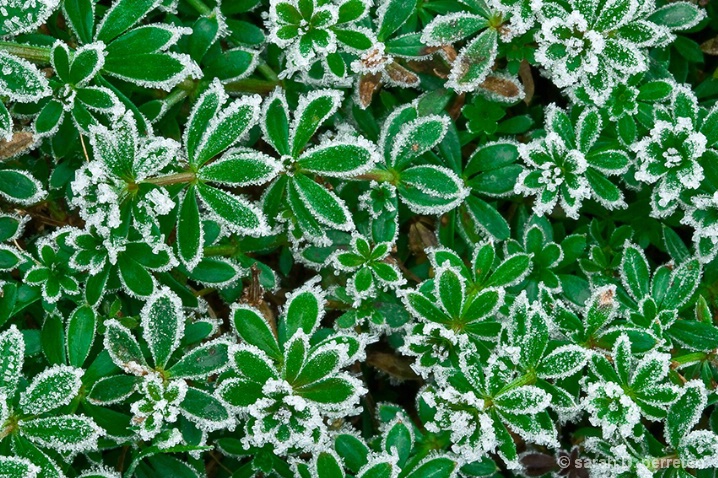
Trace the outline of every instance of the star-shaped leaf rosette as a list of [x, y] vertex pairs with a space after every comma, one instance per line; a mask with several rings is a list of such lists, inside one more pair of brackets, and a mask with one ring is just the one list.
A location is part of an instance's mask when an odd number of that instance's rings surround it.
[[534, 212], [539, 215], [550, 214], [558, 204], [568, 217], [577, 219], [584, 199], [594, 199], [609, 210], [626, 207], [622, 191], [606, 177], [624, 173], [628, 169], [629, 157], [616, 143], [615, 147], [598, 141], [604, 123], [596, 109], [584, 109], [576, 119], [575, 111], [568, 113], [555, 105], [547, 107], [545, 124], [546, 136], [519, 146], [520, 157], [528, 166], [519, 176], [514, 190], [518, 194], [535, 197]]
[[329, 420], [348, 417], [357, 413], [358, 399], [366, 392], [361, 382], [343, 369], [362, 357], [364, 350], [364, 339], [354, 335], [330, 332], [319, 328], [324, 312], [324, 294], [316, 283], [310, 283], [290, 294], [284, 309], [277, 322], [262, 315], [261, 311], [245, 305], [235, 305], [232, 310], [233, 327], [241, 342], [230, 349], [231, 373], [223, 376], [216, 394], [238, 413], [244, 429], [243, 445], [246, 450], [268, 448], [278, 456], [297, 450], [314, 449], [321, 446], [327, 437]]
[[655, 2], [648, 0], [613, 0], [601, 2], [571, 0], [567, 2], [550, 1], [543, 4], [538, 13], [540, 29], [535, 36], [538, 47], [535, 60], [545, 69], [546, 74], [558, 87], [577, 91], [589, 97], [598, 105], [602, 105], [615, 85], [626, 82], [631, 75], [644, 72], [648, 69], [647, 49], [667, 45], [675, 38], [672, 31], [688, 29], [704, 18], [703, 12], [687, 2], [676, 2], [655, 10]]
[[373, 33], [370, 29], [360, 26], [361, 20], [366, 17], [369, 11], [369, 4], [363, 0], [345, 0], [338, 2], [332, 2], [325, 0], [271, 0], [266, 25], [270, 33], [268, 40], [285, 50], [286, 68], [281, 75], [288, 78], [296, 72], [310, 73], [314, 64], [318, 62], [325, 73], [324, 83], [346, 83], [348, 68], [345, 57], [348, 53], [357, 54], [370, 48], [376, 41]]

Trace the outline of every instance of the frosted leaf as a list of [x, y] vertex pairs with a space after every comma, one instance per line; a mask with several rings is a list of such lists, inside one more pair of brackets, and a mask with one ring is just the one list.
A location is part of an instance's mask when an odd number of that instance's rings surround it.
[[141, 141], [134, 157], [133, 166], [133, 171], [136, 181], [141, 181], [159, 172], [172, 162], [177, 160], [180, 153], [181, 146], [177, 141], [167, 138], [150, 137]]
[[14, 324], [0, 334], [0, 365], [0, 391], [10, 398], [14, 397], [22, 371], [24, 360], [25, 345], [23, 335]]
[[180, 413], [186, 418], [196, 425], [201, 430], [207, 432], [224, 429], [233, 429], [235, 425], [235, 420], [231, 415], [222, 401], [206, 392], [196, 388], [189, 387], [185, 396], [180, 405]]
[[388, 165], [399, 167], [406, 166], [413, 159], [420, 156], [437, 145], [445, 137], [450, 119], [446, 116], [430, 115], [416, 119], [409, 123], [403, 125], [397, 136], [394, 139], [393, 145], [388, 160]]
[[0, 54], [0, 86], [0, 93], [8, 97], [12, 101], [24, 103], [34, 102], [52, 93], [48, 81], [40, 71], [33, 65], [29, 62], [3, 51]]
[[557, 348], [543, 358], [541, 366], [537, 369], [537, 374], [542, 378], [562, 379], [570, 376], [576, 373], [584, 367], [587, 361], [588, 357], [587, 351], [583, 348], [572, 344], [561, 346]]
[[30, 385], [21, 395], [20, 406], [25, 413], [33, 415], [39, 415], [70, 403], [79, 391], [82, 385], [81, 378], [84, 372], [80, 369], [64, 365], [56, 365], [36, 375]]
[[257, 95], [243, 97], [232, 102], [225, 106], [206, 123], [200, 140], [190, 160], [194, 164], [202, 164], [223, 151], [240, 141], [250, 128], [257, 123], [259, 115], [259, 106], [262, 99]]
[[540, 11], [544, 2], [543, 0], [490, 0], [488, 3], [491, 8], [503, 13], [508, 19], [508, 31], [501, 36], [504, 41], [508, 41], [529, 31], [534, 25], [536, 21], [536, 13]]
[[[83, 45], [76, 50], [70, 67], [70, 80], [74, 83], [76, 87], [83, 87], [87, 85], [104, 66], [106, 52], [104, 43], [100, 41]], [[86, 68], [90, 65], [92, 65], [90, 69]], [[82, 78], [76, 77], [81, 74]]]
[[184, 327], [185, 317], [180, 298], [168, 288], [161, 288], [147, 300], [140, 314], [143, 337], [148, 346], [157, 367], [164, 367], [173, 352], [179, 347], [181, 338], [184, 334]]
[[300, 97], [297, 108], [294, 112], [294, 117], [289, 129], [289, 141], [292, 155], [296, 157], [314, 135], [318, 129], [336, 112], [341, 104], [343, 96], [342, 92], [338, 90], [314, 90]]
[[202, 72], [200, 68], [192, 59], [189, 55], [180, 53], [168, 52], [163, 52], [162, 56], [172, 60], [175, 64], [177, 72], [162, 79], [144, 79], [113, 71], [106, 71], [108, 75], [137, 85], [149, 89], [160, 89], [165, 91], [169, 91], [183, 81], [189, 78], [198, 79], [203, 77]]
[[35, 178], [32, 174], [24, 170], [12, 169], [2, 169], [0, 172], [0, 196], [11, 203], [23, 205], [31, 205], [36, 203], [42, 199], [47, 193], [43, 187], [42, 183]]
[[83, 415], [62, 416], [35, 419], [28, 421], [23, 421], [20, 430], [21, 434], [38, 445], [62, 452], [70, 452], [77, 453], [97, 449], [97, 439], [104, 435], [104, 430], [97, 425], [92, 419]]
[[586, 396], [583, 402], [583, 406], [588, 413], [591, 424], [602, 429], [604, 436], [611, 437], [617, 434], [624, 436], [630, 436], [634, 427], [639, 423], [641, 417], [639, 408], [620, 385], [614, 382], [590, 383], [586, 389]]
[[130, 331], [118, 321], [115, 318], [105, 322], [106, 330], [103, 343], [105, 348], [116, 365], [129, 373], [140, 376], [148, 373], [149, 368], [144, 358], [139, 344]]
[[497, 34], [494, 29], [486, 29], [467, 45], [461, 49], [452, 66], [446, 86], [453, 89], [458, 93], [473, 91], [482, 84], [491, 71], [498, 53], [498, 47]]
[[311, 281], [300, 288], [295, 290], [287, 296], [286, 304], [282, 312], [287, 326], [288, 337], [296, 331], [301, 329], [306, 335], [312, 335], [316, 330], [324, 315], [324, 311], [325, 293], [316, 281]]
[[422, 43], [431, 46], [440, 46], [450, 44], [462, 40], [487, 27], [488, 23], [484, 17], [463, 12], [456, 12], [445, 15], [440, 15], [435, 18], [424, 28], [421, 38]]
[[249, 148], [238, 147], [227, 150], [219, 159], [204, 166], [198, 171], [198, 178], [219, 184], [238, 187], [262, 185], [274, 179], [283, 167], [277, 159]]
[[0, 476], [11, 478], [36, 478], [41, 471], [41, 468], [32, 463], [30, 460], [20, 457], [14, 457], [0, 456]]
[[138, 391], [143, 398], [133, 403], [130, 408], [133, 415], [132, 422], [139, 427], [139, 434], [142, 439], [148, 441], [153, 439], [160, 431], [164, 423], [174, 423], [178, 418], [180, 411], [180, 406], [187, 393], [188, 387], [184, 380], [174, 380], [164, 383], [158, 374], [151, 374], [146, 376], [139, 386]]
[[707, 405], [707, 396], [705, 385], [700, 380], [691, 380], [684, 385], [682, 394], [669, 410], [666, 418], [664, 432], [667, 443], [672, 446], [676, 447], [687, 432], [697, 424]]
[[414, 213], [430, 215], [441, 215], [459, 206], [469, 195], [471, 191], [457, 174], [445, 167], [432, 165], [423, 165], [410, 167], [401, 173], [401, 180], [396, 189], [400, 198]]
[[362, 137], [354, 137], [344, 140], [326, 142], [304, 151], [298, 159], [296, 164], [305, 170], [327, 177], [351, 178], [366, 172], [374, 166], [380, 159], [373, 144], [369, 141]]
[[59, 0], [26, 1], [16, 0], [5, 0], [0, 5], [0, 23], [0, 36], [17, 35], [30, 31], [41, 25], [46, 21], [59, 5]]
[[505, 413], [518, 414], [535, 414], [543, 411], [550, 405], [551, 399], [551, 395], [539, 388], [534, 386], [527, 385], [518, 387], [496, 396], [494, 401], [497, 407]]
[[708, 430], [698, 430], [690, 433], [681, 440], [678, 450], [682, 463], [683, 467], [698, 469], [706, 469], [718, 467], [718, 435]]
[[646, 48], [666, 45], [673, 38], [668, 29], [649, 20], [653, 4], [643, 1], [621, 2], [615, 1], [603, 8], [601, 3], [572, 1], [566, 7], [553, 4], [544, 7], [539, 15], [540, 30], [534, 35], [538, 46], [535, 59], [545, 70], [546, 75], [560, 88], [581, 89], [595, 103], [601, 105], [606, 101], [613, 86], [623, 83], [631, 76], [647, 70]]
[[679, 195], [685, 190], [691, 190], [699, 187], [704, 178], [703, 169], [699, 162], [707, 149], [707, 141], [705, 136], [699, 132], [691, 119], [684, 117], [674, 117], [673, 121], [658, 120], [648, 135], [631, 147], [636, 154], [639, 165], [635, 175], [635, 180], [654, 185], [652, 204], [654, 216], [663, 217], [673, 212], [677, 208]]

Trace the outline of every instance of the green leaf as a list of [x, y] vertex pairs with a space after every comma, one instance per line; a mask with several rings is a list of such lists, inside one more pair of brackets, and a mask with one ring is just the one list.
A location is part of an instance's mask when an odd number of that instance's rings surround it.
[[316, 460], [316, 478], [344, 478], [345, 474], [340, 460], [334, 453], [323, 451], [318, 453]]
[[487, 19], [480, 16], [461, 12], [438, 16], [426, 26], [422, 35], [422, 41], [429, 46], [435, 46], [448, 45], [464, 39], [487, 27], [488, 23]]
[[27, 61], [11, 55], [5, 51], [0, 51], [0, 67], [3, 73], [0, 83], [0, 95], [7, 96], [10, 100], [25, 103], [35, 102], [52, 93], [47, 80], [41, 72], [33, 65]]
[[3, 331], [0, 335], [0, 390], [8, 397], [14, 397], [22, 373], [22, 369], [24, 361], [25, 343], [22, 335], [15, 325], [11, 325], [7, 330]]
[[699, 421], [707, 402], [706, 392], [704, 385], [697, 380], [686, 383], [683, 389], [683, 393], [677, 401], [672, 404], [667, 413], [664, 430], [666, 441], [671, 447], [675, 448], [680, 444], [681, 440], [693, 427]]
[[382, 441], [382, 447], [387, 453], [391, 454], [396, 453], [399, 459], [397, 465], [403, 467], [409, 457], [414, 445], [414, 436], [411, 422], [405, 417], [400, 416], [389, 426], [383, 434]]
[[109, 42], [136, 24], [152, 10], [160, 4], [162, 0], [116, 0], [110, 9], [105, 15], [98, 26], [95, 38], [100, 41]]
[[143, 266], [133, 259], [128, 257], [119, 262], [120, 279], [128, 292], [140, 297], [148, 297], [155, 291], [155, 282], [153, 277]]
[[576, 373], [584, 367], [588, 359], [587, 351], [583, 348], [572, 344], [560, 346], [544, 357], [540, 365], [536, 371], [538, 376], [545, 379], [549, 378], [554, 379], [568, 377]]
[[267, 155], [251, 149], [237, 148], [228, 151], [218, 160], [202, 167], [199, 171], [197, 177], [202, 180], [231, 186], [240, 187], [265, 184], [273, 179], [282, 168], [281, 164], [273, 158]]
[[223, 287], [234, 282], [242, 274], [243, 270], [234, 261], [220, 257], [205, 257], [187, 274], [191, 279], [210, 286]]
[[188, 77], [196, 77], [200, 76], [197, 65], [190, 59], [188, 55], [170, 52], [135, 54], [131, 57], [108, 54], [104, 63], [103, 71], [109, 75], [145, 88], [154, 88], [169, 91], [176, 85]]
[[183, 415], [204, 431], [210, 431], [226, 427], [230, 422], [231, 418], [228, 411], [221, 401], [204, 391], [192, 387], [188, 387], [185, 398], [180, 405]]
[[63, 324], [63, 319], [58, 313], [48, 314], [43, 324], [41, 332], [41, 341], [43, 352], [48, 361], [53, 364], [62, 364], [66, 363], [65, 345], [65, 340]]
[[21, 394], [20, 406], [24, 413], [34, 415], [39, 415], [68, 404], [78, 393], [82, 384], [81, 380], [82, 370], [77, 368], [63, 365], [56, 365], [35, 376], [29, 387]]
[[147, 365], [139, 344], [128, 328], [121, 325], [115, 318], [105, 322], [104, 347], [108, 352], [114, 363], [119, 367], [127, 371], [131, 371], [138, 366], [146, 369]]
[[707, 352], [718, 348], [718, 328], [710, 324], [705, 323], [692, 320], [676, 320], [666, 332], [673, 340], [692, 350], [706, 351]]
[[296, 163], [302, 170], [329, 177], [339, 177], [350, 178], [367, 171], [376, 161], [375, 153], [373, 144], [361, 137], [356, 137], [350, 142], [341, 142], [333, 141], [307, 150], [299, 157]]
[[288, 155], [290, 150], [289, 145], [289, 108], [285, 97], [282, 90], [278, 89], [265, 101], [262, 111], [261, 125], [264, 136], [264, 140], [268, 143], [281, 155]]
[[95, 449], [97, 445], [97, 439], [103, 432], [92, 419], [84, 416], [61, 416], [57, 417], [41, 418], [22, 422], [21, 429], [22, 434], [31, 441], [41, 446], [50, 448], [57, 451], [69, 451], [80, 452]]
[[334, 447], [338, 454], [342, 458], [347, 469], [356, 474], [361, 468], [367, 464], [368, 460], [369, 449], [362, 440], [351, 434], [347, 433], [339, 433], [334, 440]]
[[93, 403], [106, 406], [116, 403], [120, 403], [130, 396], [135, 390], [140, 378], [134, 376], [121, 374], [102, 378], [95, 383], [88, 394], [88, 399]]
[[469, 177], [480, 172], [496, 170], [515, 163], [519, 157], [518, 148], [516, 144], [508, 141], [504, 142], [495, 142], [487, 143], [479, 147], [471, 156], [464, 170], [464, 176]]
[[454, 476], [454, 471], [458, 468], [459, 464], [456, 460], [447, 456], [438, 456], [424, 459], [421, 463], [408, 474], [407, 473], [406, 478], [449, 478]]
[[0, 459], [0, 476], [8, 478], [35, 478], [40, 471], [40, 468], [27, 459], [22, 457], [12, 457], [2, 456]]
[[337, 24], [345, 23], [357, 20], [365, 16], [369, 9], [369, 5], [363, 0], [346, 0], [339, 5], [338, 19]]
[[194, 154], [190, 159], [193, 165], [201, 165], [239, 141], [244, 133], [256, 123], [258, 119], [260, 98], [256, 96], [247, 96], [234, 101], [224, 108], [215, 116], [210, 119]]
[[386, 41], [396, 31], [404, 25], [409, 18], [414, 12], [417, 5], [417, 0], [388, 0], [381, 4], [377, 11], [378, 20], [377, 39], [382, 42]]
[[54, 135], [57, 131], [64, 117], [64, 109], [62, 103], [53, 99], [46, 104], [40, 112], [35, 120], [34, 127], [36, 134], [40, 136], [47, 136]]
[[395, 470], [394, 465], [390, 462], [381, 462], [377, 463], [373, 462], [363, 467], [357, 474], [357, 478], [392, 478], [395, 474]]
[[17, 35], [33, 30], [37, 27], [44, 23], [58, 6], [59, 0], [49, 0], [41, 2], [33, 2], [29, 3], [18, 1], [5, 2], [3, 5], [2, 16], [2, 24], [0, 24], [0, 36]]
[[213, 187], [198, 182], [197, 187], [198, 193], [203, 202], [208, 209], [215, 217], [219, 221], [232, 230], [242, 234], [255, 234], [266, 229], [266, 221], [260, 210], [246, 200], [234, 195]]
[[626, 291], [632, 296], [634, 300], [639, 301], [648, 294], [650, 275], [648, 263], [642, 251], [635, 245], [629, 244], [624, 250], [623, 256], [621, 262], [621, 278]]
[[694, 4], [684, 1], [673, 2], [662, 7], [653, 12], [648, 18], [648, 20], [660, 25], [663, 25], [674, 31], [677, 30], [685, 30], [694, 26], [705, 17], [705, 13]]
[[21, 170], [4, 169], [0, 171], [0, 196], [11, 202], [25, 205], [29, 205], [38, 202], [45, 194], [42, 184], [29, 173]]
[[200, 220], [199, 208], [197, 203], [195, 186], [190, 186], [180, 203], [177, 225], [177, 247], [179, 257], [188, 269], [193, 269], [199, 262], [204, 254], [202, 249], [204, 232]]
[[414, 213], [438, 215], [457, 207], [466, 196], [467, 192], [460, 180], [450, 169], [439, 166], [427, 165], [412, 167], [401, 172], [399, 184], [397, 188], [401, 199]]
[[181, 300], [167, 288], [162, 288], [147, 301], [140, 314], [143, 338], [148, 346], [154, 361], [154, 365], [158, 367], [164, 367], [172, 354], [177, 348], [183, 335], [185, 318]]
[[666, 294], [661, 304], [664, 309], [679, 309], [683, 307], [693, 295], [699, 286], [702, 273], [702, 269], [700, 264], [696, 258], [683, 263], [671, 271], [670, 278], [670, 293]]
[[455, 61], [450, 74], [448, 85], [459, 92], [467, 91], [475, 89], [482, 82], [483, 82], [494, 64], [497, 53], [498, 36], [496, 30], [492, 29], [486, 29], [461, 50]]
[[192, 27], [193, 31], [189, 41], [189, 53], [192, 59], [197, 62], [201, 61], [211, 46], [216, 42], [219, 37], [220, 31], [219, 21], [216, 15], [211, 14], [208, 16], [202, 16], [197, 19]]
[[[333, 115], [340, 106], [342, 97], [341, 92], [337, 90], [317, 90], [301, 97], [290, 130], [291, 155], [297, 157], [307, 143], [314, 135], [317, 130], [329, 117]], [[282, 124], [280, 123], [276, 129], [281, 130]]]
[[276, 378], [277, 374], [272, 365], [272, 361], [262, 352], [256, 349], [240, 348], [234, 351], [232, 357], [234, 368], [240, 373], [242, 377], [257, 383], [261, 386], [269, 379]]
[[341, 405], [351, 397], [357, 393], [355, 385], [347, 379], [339, 377], [332, 377], [298, 388], [295, 392], [305, 399], [323, 404], [332, 404]]
[[228, 364], [228, 356], [229, 344], [220, 340], [216, 340], [202, 344], [183, 355], [168, 371], [173, 378], [181, 378], [195, 380], [200, 380], [214, 374], [221, 372]]
[[243, 305], [234, 305], [232, 313], [232, 322], [237, 333], [241, 339], [247, 343], [257, 346], [271, 357], [278, 360], [282, 357], [280, 349], [274, 334], [270, 328], [266, 319], [253, 308]]
[[77, 367], [81, 367], [89, 354], [92, 345], [94, 341], [97, 321], [95, 312], [90, 306], [81, 306], [73, 311], [68, 320], [66, 335], [67, 345], [67, 353], [69, 364]]
[[323, 297], [316, 288], [297, 291], [287, 302], [285, 316], [283, 324], [285, 327], [285, 336], [287, 339], [293, 336], [297, 330], [302, 330], [305, 334], [310, 335], [316, 330], [323, 315]]
[[350, 212], [342, 200], [334, 193], [321, 186], [308, 177], [302, 174], [296, 174], [290, 184], [290, 185], [314, 218], [321, 223], [332, 228], [347, 231], [353, 229], [353, 224]]
[[104, 64], [104, 45], [95, 43], [94, 44], [84, 45], [77, 49], [71, 63], [69, 75], [69, 82], [74, 85], [83, 85], [91, 80]]
[[429, 115], [431, 116], [422, 117], [403, 126], [396, 138], [390, 156], [390, 164], [398, 169], [402, 169], [409, 165], [412, 160], [420, 156], [434, 147], [441, 142], [447, 131], [449, 120], [446, 116]]
[[62, 5], [63, 15], [66, 21], [79, 39], [81, 43], [91, 43], [95, 18], [95, 3], [91, 0], [63, 0]]
[[333, 30], [339, 43], [343, 43], [348, 48], [361, 51], [369, 49], [375, 44], [375, 40], [371, 36], [367, 34], [367, 30], [351, 29], [345, 29], [335, 28]]

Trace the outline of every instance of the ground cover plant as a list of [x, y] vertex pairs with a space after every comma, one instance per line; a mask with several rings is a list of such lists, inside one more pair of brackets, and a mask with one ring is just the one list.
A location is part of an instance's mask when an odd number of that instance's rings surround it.
[[0, 478], [260, 477], [303, 478], [428, 478], [521, 476], [716, 478], [718, 467], [718, 17], [715, 3], [657, 0], [160, 0], [0, 0]]

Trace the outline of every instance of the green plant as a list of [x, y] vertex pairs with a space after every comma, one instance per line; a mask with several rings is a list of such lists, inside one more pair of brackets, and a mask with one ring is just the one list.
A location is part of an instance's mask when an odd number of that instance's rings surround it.
[[379, 0], [0, 0], [0, 387], [0, 478], [280, 477], [285, 478], [432, 478], [522, 476], [710, 478], [718, 471], [718, 62], [718, 12], [711, 2], [628, 0]]

